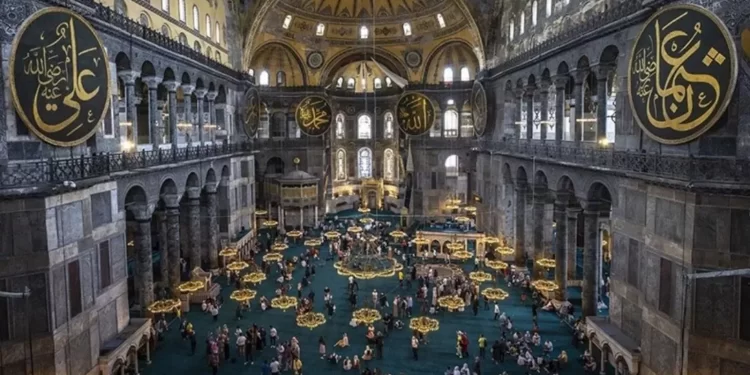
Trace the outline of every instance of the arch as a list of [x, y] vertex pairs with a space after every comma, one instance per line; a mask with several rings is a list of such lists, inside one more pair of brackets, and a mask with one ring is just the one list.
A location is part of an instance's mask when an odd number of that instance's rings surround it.
[[125, 198], [124, 204], [126, 209], [131, 205], [148, 205], [148, 197], [146, 191], [142, 186], [138, 185], [132, 185], [127, 191]]
[[449, 254], [453, 252], [447, 247], [453, 243], [449, 240], [446, 240], [442, 245], [442, 249], [443, 253], [446, 253]]
[[147, 61], [144, 61], [141, 67], [141, 77], [149, 77], [156, 76], [156, 71], [154, 66], [150, 61], [146, 60]]
[[257, 50], [253, 53], [249, 67], [258, 71], [269, 71], [273, 72], [282, 71], [286, 73], [285, 84], [289, 86], [305, 86], [308, 82], [307, 69], [303, 60], [292, 47], [283, 42], [277, 41], [271, 41], [259, 46]]
[[536, 188], [540, 189], [545, 188], [543, 189], [548, 189], [548, 182], [546, 174], [541, 170], [539, 170], [535, 172], [534, 179], [534, 184]]
[[342, 181], [346, 180], [348, 175], [346, 163], [347, 160], [346, 155], [346, 149], [341, 148], [336, 151], [336, 180]]
[[526, 171], [524, 167], [520, 165], [517, 169], [516, 176], [516, 184], [520, 186], [524, 186], [528, 184], [528, 180]]
[[503, 181], [507, 184], [512, 184], [513, 182], [513, 178], [509, 163], [504, 163], [502, 167], [501, 174], [503, 178]]
[[389, 148], [384, 151], [384, 156], [383, 160], [384, 164], [383, 175], [386, 180], [395, 180], [396, 178], [395, 159], [395, 155], [392, 149]]
[[567, 63], [563, 61], [558, 65], [556, 74], [559, 75], [567, 75], [569, 72], [569, 68]]
[[274, 156], [267, 161], [266, 165], [265, 174], [283, 174], [285, 170], [285, 163], [280, 157]]
[[115, 57], [115, 61], [116, 67], [118, 71], [128, 71], [132, 69], [131, 67], [131, 63], [130, 59], [127, 54], [123, 52], [118, 52]]
[[217, 179], [215, 171], [213, 168], [209, 168], [206, 174], [204, 185], [207, 187], [211, 185], [215, 185], [217, 181]]
[[202, 53], [202, 47], [199, 41], [196, 40], [194, 43], [193, 48], [196, 52], [201, 53]]
[[168, 195], [176, 195], [178, 192], [177, 186], [172, 177], [168, 177], [164, 178], [161, 184], [159, 195], [161, 196]]
[[357, 139], [372, 139], [372, 120], [371, 116], [367, 113], [363, 113], [358, 116], [357, 121]]
[[180, 21], [185, 22], [186, 22], [186, 7], [185, 0], [178, 0], [178, 16]]
[[178, 38], [179, 43], [184, 46], [188, 46], [189, 43], [187, 37], [185, 33], [180, 33]]
[[170, 68], [168, 68], [170, 67], [166, 68], [163, 74], [163, 82], [166, 82], [175, 81], [176, 79], [174, 71]]
[[259, 85], [262, 86], [268, 86], [270, 82], [269, 74], [267, 70], [262, 70], [259, 77]]
[[357, 175], [359, 179], [368, 178], [372, 178], [372, 161], [373, 157], [371, 149], [367, 147], [363, 147], [358, 150], [357, 155]]
[[222, 168], [221, 173], [221, 181], [228, 181], [231, 177], [231, 171], [228, 165], [224, 165]]
[[556, 188], [557, 192], [565, 192], [575, 196], [575, 188], [574, 184], [572, 180], [569, 176], [565, 175], [561, 176], [557, 183]]
[[599, 181], [595, 181], [588, 187], [586, 198], [588, 202], [601, 204], [605, 206], [604, 208], [610, 207], [612, 203], [612, 196], [610, 192], [611, 190], [603, 183]]
[[191, 83], [191, 79], [189, 74], [187, 72], [183, 72], [183, 73], [181, 76], [181, 83], [184, 85], [188, 85]]
[[426, 60], [423, 76], [423, 83], [438, 83], [443, 81], [443, 72], [446, 67], [452, 67], [458, 69], [466, 66], [470, 73], [479, 71], [480, 64], [474, 50], [465, 40], [455, 39], [446, 42], [437, 47], [429, 54]]
[[141, 12], [138, 19], [138, 23], [143, 26], [147, 28], [150, 28], [152, 24], [151, 17], [145, 12]]
[[195, 4], [192, 9], [193, 16], [192, 14], [193, 27], [195, 30], [200, 31], [200, 23], [199, 10], [198, 8]]
[[336, 116], [335, 121], [335, 134], [337, 139], [344, 139], [345, 137], [345, 117], [343, 113], [339, 112]]
[[459, 133], [459, 115], [456, 110], [451, 108], [445, 111], [443, 115], [443, 131], [445, 137], [458, 137]]
[[218, 89], [218, 93], [216, 98], [215, 101], [216, 104], [226, 104], [226, 99], [227, 99], [226, 95], [226, 91], [225, 87], [221, 84], [220, 84]]
[[384, 115], [384, 134], [385, 138], [392, 138], [394, 134], [394, 120], [393, 113], [390, 111], [386, 111]]
[[115, 12], [119, 15], [125, 15], [125, 17], [128, 13], [127, 10], [127, 6], [125, 2], [125, 0], [115, 0], [114, 4]]
[[436, 251], [441, 249], [441, 245], [439, 241], [437, 240], [433, 240], [430, 244], [430, 246], [431, 250], [435, 250]]
[[332, 82], [337, 72], [349, 64], [361, 61], [370, 61], [373, 59], [378, 63], [402, 77], [408, 77], [408, 73], [406, 68], [398, 56], [381, 47], [370, 47], [360, 47], [346, 48], [341, 52], [331, 57], [324, 67], [321, 71], [321, 75], [320, 82]]
[[602, 52], [599, 59], [599, 65], [616, 65], [619, 54], [619, 50], [616, 46], [612, 45], [607, 45]]
[[585, 56], [580, 57], [576, 65], [576, 69], [579, 70], [581, 70], [588, 69], [590, 65], [588, 57], [584, 55]]
[[459, 158], [457, 154], [453, 154], [448, 156], [445, 160], [444, 165], [446, 177], [457, 177], [459, 174]]
[[196, 188], [200, 187], [200, 180], [198, 176], [195, 172], [191, 172], [187, 177], [185, 186], [188, 188]]

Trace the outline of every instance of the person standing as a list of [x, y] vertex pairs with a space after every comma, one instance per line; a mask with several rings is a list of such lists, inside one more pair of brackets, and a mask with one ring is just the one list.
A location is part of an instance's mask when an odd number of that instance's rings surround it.
[[413, 356], [414, 361], [418, 360], [419, 341], [415, 333], [412, 337], [411, 340], [411, 344]]
[[487, 340], [481, 333], [478, 339], [479, 355], [478, 359], [479, 358], [484, 359], [485, 357], [485, 352], [486, 348]]
[[241, 360], [245, 355], [245, 346], [247, 342], [247, 337], [243, 334], [239, 334], [237, 337], [236, 343], [237, 347], [238, 359]]

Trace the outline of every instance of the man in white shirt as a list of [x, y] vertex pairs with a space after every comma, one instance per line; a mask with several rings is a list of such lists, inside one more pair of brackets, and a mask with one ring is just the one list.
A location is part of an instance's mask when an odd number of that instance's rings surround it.
[[[244, 358], [245, 356], [245, 347], [247, 340], [246, 336], [240, 334], [237, 338], [236, 342], [238, 355], [238, 358]], [[245, 364], [247, 363], [246, 361]]]
[[277, 359], [274, 359], [270, 364], [269, 366], [271, 375], [279, 375], [280, 373], [280, 365]]

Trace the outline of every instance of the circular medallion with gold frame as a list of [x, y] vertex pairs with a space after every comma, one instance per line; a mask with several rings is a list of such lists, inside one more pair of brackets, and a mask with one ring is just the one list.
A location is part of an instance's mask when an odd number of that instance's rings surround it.
[[48, 7], [40, 10], [30, 16], [18, 29], [10, 54], [9, 75], [12, 100], [19, 117], [30, 131], [47, 143], [61, 147], [69, 147], [79, 145], [95, 134], [100, 127], [110, 105], [110, 74], [107, 53], [97, 33], [88, 21], [78, 14], [70, 10], [56, 7]]
[[485, 133], [487, 122], [487, 96], [484, 88], [480, 81], [478, 80], [474, 82], [471, 95], [471, 109], [473, 124], [476, 134], [480, 136]]
[[723, 22], [714, 14], [699, 6], [688, 4], [677, 4], [661, 8], [645, 23], [633, 45], [628, 68], [628, 95], [633, 115], [640, 126], [647, 135], [660, 143], [669, 144], [680, 144], [694, 140], [713, 127], [723, 114], [731, 100], [737, 80], [737, 53], [733, 39]]
[[401, 96], [396, 107], [396, 117], [401, 131], [410, 136], [419, 136], [429, 131], [436, 119], [435, 108], [430, 98], [423, 94], [418, 92], [407, 92]]
[[301, 132], [309, 136], [320, 136], [326, 133], [330, 128], [333, 116], [332, 113], [332, 108], [325, 98], [317, 95], [305, 97], [298, 105], [295, 112], [295, 119]]
[[242, 118], [244, 130], [249, 137], [255, 137], [259, 128], [259, 124], [262, 105], [259, 90], [254, 87], [250, 87], [245, 93], [243, 101]]

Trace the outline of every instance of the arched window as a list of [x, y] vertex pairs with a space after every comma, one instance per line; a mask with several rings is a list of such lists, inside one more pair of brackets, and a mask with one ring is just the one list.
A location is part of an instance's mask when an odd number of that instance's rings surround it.
[[447, 157], [444, 165], [445, 167], [445, 172], [447, 177], [457, 177], [459, 174], [459, 163], [458, 156], [454, 154]]
[[201, 44], [197, 41], [195, 41], [194, 46], [194, 50], [199, 53], [203, 52], [202, 51]]
[[377, 89], [381, 89], [382, 87], [382, 82], [380, 78], [375, 78], [374, 81], [374, 88]]
[[386, 112], [384, 116], [384, 122], [385, 126], [384, 131], [384, 136], [389, 139], [393, 137], [393, 114], [390, 112]]
[[[114, 4], [115, 10], [115, 12], [119, 15], [127, 15], [127, 7], [125, 3], [125, 0], [116, 0]], [[183, 9], [183, 14], [184, 12], [184, 7]]]
[[547, 17], [551, 16], [552, 12], [552, 0], [546, 0], [545, 12]]
[[335, 131], [336, 139], [344, 139], [345, 135], [344, 125], [345, 121], [344, 115], [340, 112], [336, 117], [336, 124]]
[[538, 6], [538, 2], [539, 1], [535, 0], [532, 3], [532, 26], [534, 26], [537, 24]]
[[451, 109], [444, 112], [444, 122], [443, 126], [444, 130], [444, 137], [457, 137], [459, 129], [459, 123], [458, 118], [459, 120], [458, 111]]
[[192, 9], [193, 9], [193, 26], [195, 30], [199, 30], [199, 11], [198, 7], [194, 5]]
[[445, 28], [446, 26], [446, 24], [444, 18], [442, 14], [438, 13], [436, 16], [437, 20], [439, 24], [440, 28]]
[[372, 151], [368, 148], [363, 148], [358, 151], [358, 178], [372, 178]]
[[339, 149], [336, 153], [336, 180], [341, 181], [346, 180], [347, 175], [346, 170], [346, 153], [344, 149]]
[[366, 114], [363, 114], [358, 117], [358, 139], [372, 139], [372, 125], [370, 116]]
[[369, 35], [369, 31], [367, 27], [365, 26], [361, 26], [360, 31], [360, 38], [363, 39], [367, 39]]
[[252, 77], [254, 77], [254, 68], [253, 70], [252, 68], [248, 70], [248, 75]]
[[216, 56], [215, 54], [216, 60], [216, 61], [221, 62], [221, 55], [219, 51], [216, 51]]
[[143, 26], [148, 27], [150, 26], [150, 21], [149, 16], [145, 13], [141, 13], [139, 17], [139, 24]]
[[206, 55], [208, 58], [212, 58], [213, 56], [213, 52], [210, 46], [209, 45], [206, 49]]
[[514, 33], [515, 31], [514, 26], [514, 22], [511, 18], [509, 25], [509, 39], [511, 42], [514, 38]]
[[220, 44], [221, 42], [221, 28], [219, 23], [217, 21], [215, 24], [215, 36], [216, 42]]
[[286, 15], [283, 22], [282, 26], [284, 29], [288, 29], [290, 26], [292, 20], [292, 16], [290, 15]]
[[448, 83], [453, 82], [453, 69], [450, 67], [446, 67], [444, 70], [443, 77], [443, 81]]
[[336, 82], [336, 87], [338, 88], [342, 88], [343, 86], [343, 77], [339, 77]]
[[259, 84], [262, 86], [268, 86], [269, 84], [269, 73], [265, 70], [263, 70], [260, 75], [259, 80]]
[[188, 46], [188, 40], [185, 34], [184, 33], [180, 33], [179, 36], [179, 43], [184, 46]]
[[461, 82], [462, 81], [470, 81], [470, 75], [469, 68], [467, 67], [462, 67], [460, 71]]
[[407, 36], [411, 36], [412, 34], [412, 32], [410, 24], [407, 22], [408, 23], [404, 23], [403, 26], [404, 35]]
[[276, 81], [276, 86], [284, 86], [285, 84], [286, 79], [285, 74], [283, 71], [279, 71], [277, 72]]
[[525, 12], [521, 12], [520, 17], [520, 26], [519, 35], [523, 35], [525, 31]]
[[385, 79], [386, 85], [386, 87], [392, 87], [392, 81], [390, 77], [386, 77]]
[[207, 14], [205, 17], [206, 29], [206, 34], [210, 39], [212, 35], [212, 24], [210, 15]]
[[178, 6], [179, 20], [182, 22], [186, 22], [186, 9], [185, 0], [178, 0]]
[[316, 35], [319, 36], [323, 36], [325, 32], [325, 24], [321, 23], [319, 23], [316, 28]]
[[161, 0], [161, 4], [162, 10], [168, 13], [169, 13], [169, 10], [170, 0]]
[[170, 36], [171, 38], [171, 32], [168, 25], [167, 24], [163, 24], [161, 28], [161, 34], [169, 38]]
[[395, 170], [394, 166], [395, 162], [394, 153], [392, 149], [386, 149], [384, 152], [384, 171], [383, 175], [386, 180], [395, 180]]
[[353, 78], [349, 78], [347, 81], [347, 89], [354, 89], [355, 87], [355, 79]]

